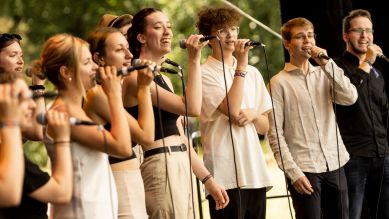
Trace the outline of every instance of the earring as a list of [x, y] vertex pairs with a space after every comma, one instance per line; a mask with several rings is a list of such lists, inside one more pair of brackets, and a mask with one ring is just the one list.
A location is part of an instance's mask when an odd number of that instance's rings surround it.
[[72, 80], [72, 78], [70, 77], [68, 79], [70, 83]]

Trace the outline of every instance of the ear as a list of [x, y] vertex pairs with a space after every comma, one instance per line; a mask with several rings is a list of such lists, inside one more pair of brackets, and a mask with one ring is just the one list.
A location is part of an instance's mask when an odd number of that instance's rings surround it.
[[94, 62], [98, 64], [100, 66], [105, 66], [105, 62], [104, 58], [100, 56], [99, 52], [95, 52], [93, 55], [93, 57], [92, 57]]
[[64, 81], [68, 81], [71, 76], [72, 76], [69, 70], [66, 66], [62, 65], [59, 70], [60, 76], [63, 80]]
[[286, 50], [289, 50], [289, 41], [285, 40], [283, 40], [283, 44]]
[[137, 39], [141, 44], [145, 44], [146, 43], [146, 39], [144, 35], [140, 33], [137, 35]]
[[348, 43], [347, 42], [349, 41], [349, 37], [347, 33], [343, 33], [342, 35], [344, 42]]

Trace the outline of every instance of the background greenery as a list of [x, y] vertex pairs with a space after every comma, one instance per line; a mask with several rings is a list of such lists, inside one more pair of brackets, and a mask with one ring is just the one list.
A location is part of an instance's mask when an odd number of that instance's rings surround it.
[[[187, 59], [186, 52], [178, 47], [178, 41], [193, 33], [198, 33], [195, 27], [196, 13], [202, 6], [222, 4], [219, 0], [199, 0], [195, 1], [185, 0], [127, 0], [123, 1], [117, 0], [42, 0], [1, 0], [0, 7], [0, 33], [5, 32], [19, 33], [23, 37], [22, 46], [24, 52], [25, 66], [27, 67], [31, 61], [39, 57], [42, 44], [51, 36], [58, 33], [70, 33], [85, 39], [88, 34], [97, 24], [101, 16], [106, 13], [116, 14], [117, 15], [127, 13], [132, 15], [141, 9], [147, 7], [153, 7], [158, 8], [165, 12], [171, 19], [173, 26], [174, 37], [172, 53], [167, 56], [183, 66], [185, 76]], [[270, 76], [278, 72], [283, 66], [284, 58], [281, 40], [264, 30], [248, 19], [243, 18], [240, 30], [240, 37], [259, 40], [268, 46], [264, 49], [256, 48], [251, 52], [249, 62], [260, 70], [266, 83]], [[245, 12], [277, 32], [280, 30], [281, 20], [279, 0], [247, 0], [243, 1], [231, 0], [230, 2]], [[45, 151], [41, 144], [36, 142], [27, 142], [26, 147], [29, 157], [41, 165], [45, 165], [47, 160]], [[181, 93], [181, 83], [176, 76], [172, 77], [176, 92]], [[207, 48], [203, 50], [203, 62], [211, 50]], [[264, 57], [266, 51], [267, 63]]]

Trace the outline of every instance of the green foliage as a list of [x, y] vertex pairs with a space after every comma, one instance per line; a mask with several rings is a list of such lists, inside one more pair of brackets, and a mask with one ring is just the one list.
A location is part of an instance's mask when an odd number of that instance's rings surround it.
[[[101, 16], [106, 13], [119, 14], [129, 13], [134, 14], [141, 9], [147, 7], [159, 8], [169, 16], [173, 25], [174, 38], [172, 50], [168, 57], [182, 65], [184, 69], [184, 75], [186, 75], [187, 57], [186, 51], [178, 48], [178, 41], [197, 31], [195, 25], [197, 12], [202, 6], [220, 4], [224, 4], [218, 0], [199, 0], [195, 1], [183, 0], [83, 0], [1, 0], [0, 7], [0, 32], [12, 32], [21, 34], [23, 38], [22, 43], [26, 66], [33, 60], [39, 57], [42, 45], [47, 38], [58, 33], [70, 33], [84, 39], [97, 24]], [[257, 48], [251, 52], [249, 62], [260, 70], [265, 80], [268, 81], [268, 73], [272, 75], [278, 72], [283, 66], [284, 59], [281, 41], [249, 20], [250, 19], [243, 18], [240, 30], [240, 37], [258, 40], [267, 45], [266, 50], [267, 63], [263, 49]], [[279, 33], [281, 23], [279, 0], [248, 0], [244, 1], [232, 0], [231, 3], [237, 6], [250, 15]], [[181, 81], [175, 76], [171, 76], [177, 93], [182, 93]], [[204, 48], [202, 58], [203, 62], [210, 52], [209, 48]], [[45, 163], [43, 158], [38, 162]]]

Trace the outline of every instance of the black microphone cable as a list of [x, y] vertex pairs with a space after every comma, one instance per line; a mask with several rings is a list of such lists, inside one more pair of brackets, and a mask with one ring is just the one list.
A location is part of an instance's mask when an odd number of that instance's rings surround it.
[[[238, 196], [239, 200], [238, 211], [239, 218], [237, 219], [240, 219], [241, 215], [241, 209], [242, 211], [241, 202], [241, 194], [238, 177], [237, 167], [236, 160], [235, 147], [233, 137], [232, 127], [231, 120], [230, 109], [229, 102], [227, 85], [226, 76], [225, 66], [224, 59], [224, 54], [222, 46], [220, 40], [218, 40], [219, 46], [221, 53], [221, 59], [222, 63], [224, 80], [225, 86], [225, 91], [227, 107], [227, 113], [229, 121], [229, 127], [231, 142], [232, 149], [233, 155], [234, 164], [235, 178], [237, 186]], [[215, 202], [216, 204], [216, 199]]]
[[[154, 81], [156, 93], [156, 103], [158, 111], [161, 134], [162, 146], [164, 148], [166, 147], [165, 140], [165, 136], [162, 123], [162, 118], [160, 104], [159, 100], [159, 96], [158, 85], [156, 81]], [[174, 217], [175, 219], [175, 210], [173, 197], [172, 192], [172, 190], [169, 177], [168, 164], [167, 158], [167, 154], [165, 151], [164, 155], [165, 159], [165, 164], [166, 174], [165, 172], [166, 183], [168, 184], [169, 190], [169, 194], [171, 199], [172, 209]], [[160, 76], [161, 78], [161, 83], [165, 83], [166, 87], [167, 86], [161, 74], [157, 72], [155, 68], [154, 68], [153, 72], [154, 76], [154, 80], [157, 80], [157, 76]], [[167, 146], [167, 149], [170, 155], [171, 152], [170, 149], [170, 146]]]
[[189, 165], [189, 176], [191, 189], [192, 209], [194, 218], [196, 218], [194, 200], [194, 196], [193, 192], [194, 186], [193, 188], [192, 173], [192, 164], [190, 139], [189, 134], [190, 136], [188, 112], [187, 108], [188, 108], [187, 102], [186, 89], [184, 80], [183, 75], [183, 70], [181, 66], [175, 62], [167, 58], [165, 60], [166, 64], [167, 63], [178, 68], [180, 70], [179, 71], [178, 75], [181, 80], [182, 86], [182, 91], [184, 98], [185, 111], [184, 120], [183, 124], [184, 132], [186, 135], [188, 143], [188, 147]]
[[340, 201], [341, 207], [340, 218], [343, 218], [343, 198], [342, 189], [340, 163], [340, 155], [338, 130], [337, 115], [336, 93], [335, 81], [335, 77], [334, 66], [333, 62], [331, 62], [332, 72], [332, 92], [333, 90], [332, 96], [334, 104], [333, 105], [335, 120], [335, 126], [336, 144], [337, 150], [338, 170], [338, 179], [340, 195]]
[[[111, 168], [109, 164], [108, 157], [107, 160], [108, 166], [107, 164], [108, 170], [108, 182], [110, 198], [111, 208], [112, 214], [112, 218], [114, 219], [115, 217], [114, 206], [113, 202], [112, 185], [111, 172]], [[109, 156], [108, 149], [106, 134], [103, 127], [100, 124], [98, 127], [99, 132], [100, 130], [101, 132], [103, 137], [104, 145], [104, 150], [107, 156]]]
[[[375, 218], [373, 219], [378, 219], [378, 215], [380, 200], [382, 192], [383, 182], [385, 174], [385, 168], [386, 156], [387, 149], [389, 146], [387, 145], [384, 150], [383, 157], [383, 159], [382, 174], [380, 181], [380, 183], [378, 191], [378, 198], [376, 207]], [[387, 105], [386, 103], [387, 108], [385, 109], [387, 114], [386, 117], [386, 134], [388, 135], [389, 118], [388, 103], [388, 98], [386, 93], [384, 89], [383, 93], [385, 94], [383, 95], [387, 97]], [[384, 60], [387, 61], [389, 60]], [[369, 96], [370, 98], [370, 95]]]
[[282, 168], [284, 177], [286, 191], [287, 197], [286, 197], [288, 201], [289, 212], [292, 219], [294, 218], [293, 216], [292, 209], [289, 196], [289, 192], [286, 172], [283, 159], [279, 137], [278, 129], [275, 113], [274, 101], [272, 91], [270, 80], [271, 79], [268, 66], [267, 54], [265, 49], [266, 48], [262, 47], [264, 54], [266, 66], [266, 68], [269, 84], [268, 82], [269, 88], [269, 92], [271, 100], [272, 110], [273, 117], [276, 135], [278, 148], [281, 161]]

